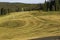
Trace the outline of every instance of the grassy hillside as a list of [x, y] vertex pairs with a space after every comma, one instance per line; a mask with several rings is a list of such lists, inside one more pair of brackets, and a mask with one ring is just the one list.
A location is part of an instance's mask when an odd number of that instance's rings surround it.
[[2, 7], [3, 9], [4, 7], [5, 11], [14, 12], [18, 11], [16, 10], [21, 11], [22, 9], [23, 8], [27, 9], [38, 8], [39, 4], [30, 4], [18, 3], [12, 3], [4, 2], [0, 2], [0, 11]]
[[0, 40], [26, 40], [34, 38], [39, 38], [51, 36], [60, 36], [60, 12], [49, 12], [35, 11], [28, 11], [26, 12], [14, 12], [9, 14], [11, 15], [8, 15], [0, 17]]

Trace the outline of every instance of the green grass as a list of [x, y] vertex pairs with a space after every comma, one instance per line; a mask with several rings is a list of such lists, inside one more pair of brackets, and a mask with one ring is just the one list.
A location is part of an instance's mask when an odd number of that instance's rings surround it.
[[9, 15], [4, 16], [0, 17], [0, 40], [27, 40], [31, 38], [36, 38], [40, 37], [41, 39], [41, 37], [54, 36], [60, 36], [60, 12], [54, 12], [56, 11], [52, 12], [54, 11], [50, 12], [36, 11], [29, 11], [25, 12], [18, 12], [12, 13]]

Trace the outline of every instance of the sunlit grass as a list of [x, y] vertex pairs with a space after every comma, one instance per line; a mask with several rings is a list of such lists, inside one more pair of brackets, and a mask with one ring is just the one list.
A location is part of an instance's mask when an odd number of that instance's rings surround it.
[[0, 40], [25, 40], [36, 37], [40, 37], [53, 36], [58, 36], [56, 35], [60, 36], [60, 29], [59, 31], [60, 27], [60, 12], [54, 12], [56, 11], [52, 12], [48, 12], [38, 11], [28, 11], [26, 12], [18, 12], [12, 13], [9, 15], [4, 16], [0, 17]]

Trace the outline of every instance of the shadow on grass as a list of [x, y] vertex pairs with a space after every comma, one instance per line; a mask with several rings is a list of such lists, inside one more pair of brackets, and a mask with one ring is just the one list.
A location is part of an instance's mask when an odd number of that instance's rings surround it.
[[40, 38], [30, 39], [31, 40], [60, 40], [60, 36], [52, 36], [48, 37]]
[[25, 21], [19, 20], [9, 20], [11, 21], [6, 21], [0, 24], [0, 27], [4, 27], [11, 28], [17, 27], [21, 27], [25, 25]]

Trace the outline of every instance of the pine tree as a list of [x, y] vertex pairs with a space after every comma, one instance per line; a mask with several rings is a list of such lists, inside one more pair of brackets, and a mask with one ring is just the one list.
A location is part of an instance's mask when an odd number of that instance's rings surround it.
[[43, 6], [43, 10], [47, 11], [47, 4], [46, 0], [45, 1], [45, 2]]
[[1, 15], [5, 14], [4, 13], [4, 9], [2, 7], [1, 9]]
[[56, 2], [56, 8], [58, 12], [60, 9], [60, 0], [55, 0]]

